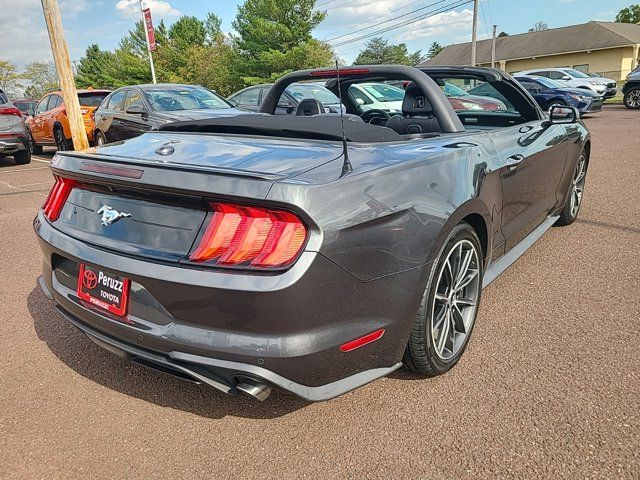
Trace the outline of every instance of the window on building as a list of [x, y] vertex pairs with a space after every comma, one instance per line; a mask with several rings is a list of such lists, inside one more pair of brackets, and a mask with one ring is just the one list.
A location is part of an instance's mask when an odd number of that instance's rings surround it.
[[584, 73], [588, 73], [589, 71], [589, 64], [580, 64], [572, 66], [574, 69]]

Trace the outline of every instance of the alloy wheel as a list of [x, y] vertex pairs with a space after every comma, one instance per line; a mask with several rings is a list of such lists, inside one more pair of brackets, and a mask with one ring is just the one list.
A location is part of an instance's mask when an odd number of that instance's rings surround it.
[[479, 256], [475, 246], [468, 240], [461, 240], [454, 245], [449, 252], [438, 274], [437, 287], [431, 313], [431, 336], [436, 354], [443, 360], [447, 360], [456, 355], [465, 344], [466, 340], [472, 329], [481, 287], [480, 282], [480, 271]]
[[586, 173], [586, 159], [583, 153], [579, 158], [576, 166], [576, 170], [572, 181], [570, 207], [570, 213], [572, 218], [576, 217], [580, 208], [584, 189]]
[[630, 91], [628, 95], [627, 102], [628, 106], [632, 108], [640, 108], [640, 89], [637, 89]]

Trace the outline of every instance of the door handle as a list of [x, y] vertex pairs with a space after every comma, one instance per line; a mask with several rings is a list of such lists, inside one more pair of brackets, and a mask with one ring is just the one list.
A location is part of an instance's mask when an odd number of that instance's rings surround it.
[[525, 157], [521, 154], [516, 154], [511, 156], [507, 158], [506, 167], [507, 165], [509, 171], [511, 171], [515, 170]]

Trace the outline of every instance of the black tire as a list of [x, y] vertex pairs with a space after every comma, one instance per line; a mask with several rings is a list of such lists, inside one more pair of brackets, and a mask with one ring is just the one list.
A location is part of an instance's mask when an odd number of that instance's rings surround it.
[[631, 109], [640, 109], [640, 84], [639, 86], [633, 87], [626, 91], [623, 98], [623, 102], [626, 108]]
[[31, 161], [31, 153], [30, 149], [26, 149], [26, 150], [18, 152], [17, 152], [13, 155], [15, 163], [18, 165], [22, 165], [29, 164]]
[[36, 145], [35, 141], [31, 133], [29, 131], [29, 142], [31, 147], [31, 153], [37, 155], [41, 155], [43, 152], [43, 147], [38, 145]]
[[[555, 225], [560, 226], [564, 226], [572, 224], [578, 216], [582, 201], [588, 166], [588, 161], [584, 149], [578, 158], [565, 204]], [[575, 204], [577, 198], [577, 206]]]
[[[463, 222], [455, 227], [449, 235], [433, 263], [425, 291], [420, 303], [405, 352], [403, 360], [405, 366], [416, 373], [430, 377], [440, 375], [450, 370], [458, 362], [465, 350], [472, 332], [476, 317], [481, 296], [483, 271], [483, 257], [481, 245], [478, 236], [473, 228], [468, 224]], [[437, 352], [434, 335], [432, 333], [432, 313], [435, 312], [436, 293], [438, 293], [438, 282], [440, 273], [444, 271], [449, 256], [463, 240], [465, 245], [472, 245], [477, 255], [477, 295], [475, 299], [475, 308], [469, 317], [471, 322], [462, 343], [450, 358], [443, 359]]]
[[53, 132], [54, 136], [54, 140], [58, 151], [64, 151], [73, 150], [72, 144], [70, 140], [66, 139], [63, 130], [59, 127], [55, 127]]
[[102, 132], [98, 130], [95, 134], [95, 142], [96, 146], [101, 146], [107, 144], [106, 136]]

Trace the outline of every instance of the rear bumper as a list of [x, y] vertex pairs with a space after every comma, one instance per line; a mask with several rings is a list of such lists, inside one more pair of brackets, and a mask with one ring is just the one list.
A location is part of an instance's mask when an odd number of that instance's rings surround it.
[[584, 114], [589, 113], [596, 113], [601, 111], [603, 107], [603, 98], [598, 98], [591, 101], [590, 103], [582, 105], [579, 109], [580, 113]]
[[0, 137], [0, 155], [10, 155], [17, 152], [24, 151], [28, 148], [27, 138], [22, 135], [16, 134], [15, 136], [5, 137]]
[[[33, 223], [44, 255], [43, 275], [40, 284], [65, 318], [102, 346], [126, 356], [170, 369], [229, 393], [237, 393], [236, 385], [244, 378], [285, 389], [309, 400], [327, 400], [400, 368], [402, 355], [419, 297], [415, 295], [420, 269], [366, 282], [359, 281], [316, 252], [305, 252], [293, 268], [282, 274], [260, 276], [191, 268], [125, 257], [87, 244], [58, 231], [40, 214]], [[128, 316], [124, 319], [93, 309], [78, 298], [75, 289], [77, 274], [76, 267], [81, 261], [129, 278], [132, 283]], [[341, 352], [338, 346], [380, 328], [385, 328], [385, 334], [380, 340], [350, 352]]]

